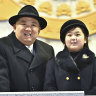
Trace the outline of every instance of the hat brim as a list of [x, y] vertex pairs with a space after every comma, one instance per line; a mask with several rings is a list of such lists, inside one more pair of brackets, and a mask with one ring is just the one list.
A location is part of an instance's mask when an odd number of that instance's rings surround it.
[[16, 23], [19, 18], [24, 17], [31, 17], [36, 19], [36, 21], [37, 19], [40, 25], [41, 29], [41, 30], [45, 28], [47, 26], [47, 22], [44, 18], [32, 15], [14, 15], [16, 16], [11, 16], [13, 17], [9, 18], [9, 22], [12, 26]]
[[64, 39], [62, 38], [65, 38], [66, 33], [72, 28], [78, 26], [79, 26], [84, 29], [85, 33], [87, 37], [89, 36], [89, 32], [85, 25], [83, 26], [84, 25], [77, 23], [73, 23], [75, 24], [71, 24], [67, 26], [63, 29], [62, 28], [62, 32], [59, 33], [61, 33], [61, 37], [60, 37], [62, 42], [64, 43]]

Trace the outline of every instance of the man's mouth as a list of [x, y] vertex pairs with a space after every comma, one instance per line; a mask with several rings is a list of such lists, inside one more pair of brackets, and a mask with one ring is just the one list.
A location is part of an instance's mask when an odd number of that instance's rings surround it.
[[29, 33], [24, 33], [25, 36], [31, 36], [33, 34]]

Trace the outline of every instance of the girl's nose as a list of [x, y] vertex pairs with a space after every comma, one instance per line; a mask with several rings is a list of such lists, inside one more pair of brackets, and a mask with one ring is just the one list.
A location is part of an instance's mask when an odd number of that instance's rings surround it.
[[76, 39], [76, 36], [74, 35], [71, 36], [72, 39]]

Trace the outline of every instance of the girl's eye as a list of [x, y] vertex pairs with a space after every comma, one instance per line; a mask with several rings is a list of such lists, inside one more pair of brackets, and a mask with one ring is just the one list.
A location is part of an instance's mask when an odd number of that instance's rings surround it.
[[20, 24], [23, 25], [27, 25], [24, 23]]
[[80, 34], [76, 34], [76, 36], [80, 36]]
[[67, 34], [67, 36], [71, 37], [72, 35], [71, 34]]

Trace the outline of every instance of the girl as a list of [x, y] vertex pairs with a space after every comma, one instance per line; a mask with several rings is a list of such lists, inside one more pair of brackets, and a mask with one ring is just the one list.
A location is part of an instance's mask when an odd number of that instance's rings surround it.
[[60, 31], [60, 39], [64, 44], [65, 45], [64, 50], [58, 53], [55, 58], [50, 59], [47, 65], [46, 74], [45, 79], [44, 90], [50, 91], [54, 90], [53, 91], [83, 91], [86, 93], [84, 94], [90, 95], [88, 94], [94, 95], [92, 94], [96, 95], [96, 61], [94, 53], [89, 49], [88, 44], [88, 39], [89, 33], [87, 28], [83, 22], [79, 20], [73, 19], [71, 19], [63, 24]]

